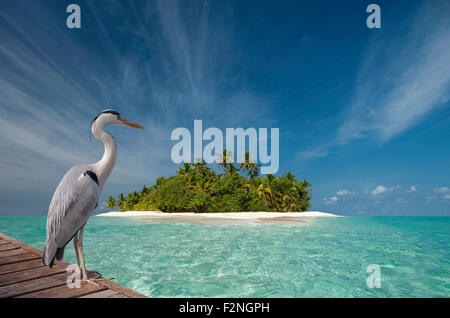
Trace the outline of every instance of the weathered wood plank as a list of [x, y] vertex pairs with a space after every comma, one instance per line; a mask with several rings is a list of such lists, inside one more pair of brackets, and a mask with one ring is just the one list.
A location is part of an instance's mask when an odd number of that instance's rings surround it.
[[15, 263], [23, 261], [35, 259], [39, 259], [40, 257], [36, 255], [31, 253], [26, 253], [28, 254], [23, 254], [0, 258], [0, 265], [3, 265]]
[[65, 272], [65, 270], [61, 268], [53, 268], [51, 269], [47, 267], [42, 267], [38, 268], [35, 268], [22, 271], [1, 275], [0, 276], [0, 287], [15, 283], [19, 283], [33, 279], [59, 274]]
[[17, 255], [24, 254], [28, 254], [29, 252], [20, 248], [16, 249], [15, 249], [4, 251], [0, 251], [0, 258], [12, 256]]
[[6, 244], [10, 243], [10, 242], [2, 238], [0, 238], [0, 245]]
[[81, 297], [91, 295], [96, 298], [102, 297], [115, 298], [145, 298], [147, 297], [130, 289], [111, 282], [106, 279], [98, 279], [94, 282], [81, 282], [81, 288], [69, 288], [66, 284], [66, 279], [69, 274], [65, 272], [67, 267], [73, 264], [63, 261], [56, 261], [52, 270], [44, 266], [41, 260], [43, 252], [37, 249], [4, 234], [0, 232], [0, 242], [2, 242], [0, 252], [0, 298], [11, 297]]
[[108, 289], [100, 292], [93, 293], [88, 295], [82, 296], [79, 298], [129, 298], [125, 296], [116, 292], [116, 291]]
[[106, 288], [102, 286], [99, 286], [91, 282], [80, 282], [80, 288], [69, 288], [65, 285], [55, 287], [35, 292], [24, 294], [16, 298], [71, 298], [84, 296], [93, 293], [100, 292], [106, 290]]
[[64, 285], [66, 285], [67, 273], [64, 273], [51, 276], [27, 281], [15, 284], [4, 286], [0, 288], [0, 298], [16, 297], [22, 295], [33, 292], [44, 290], [53, 287]]
[[17, 263], [10, 264], [6, 265], [0, 265], [0, 275], [17, 272], [24, 270], [43, 267], [46, 266], [43, 264], [41, 259], [34, 259], [32, 260], [28, 260]]
[[105, 279], [101, 279], [103, 280], [98, 280], [96, 281], [97, 283], [115, 291], [130, 298], [146, 298], [148, 297], [133, 290], [115, 283], [111, 282], [112, 281]]
[[6, 251], [14, 249], [18, 249], [19, 247], [11, 243], [7, 243], [7, 244], [0, 245], [0, 251]]
[[[42, 258], [43, 254], [43, 252], [42, 251], [38, 249], [28, 245], [20, 241], [8, 236], [3, 233], [0, 233], [0, 239], [2, 239], [14, 244], [27, 251], [36, 255], [40, 258]], [[68, 262], [64, 261], [59, 261], [55, 260], [54, 265], [60, 265], [64, 267], [65, 268], [70, 265], [72, 265]]]
[[0, 233], [0, 239], [1, 239], [10, 243], [12, 243], [30, 252], [35, 253], [40, 256], [42, 257], [43, 252], [38, 249], [28, 245], [7, 235], [3, 233]]

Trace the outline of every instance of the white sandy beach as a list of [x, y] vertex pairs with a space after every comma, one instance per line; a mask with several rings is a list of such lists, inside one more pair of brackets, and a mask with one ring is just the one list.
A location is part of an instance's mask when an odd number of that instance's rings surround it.
[[255, 222], [256, 223], [279, 223], [286, 224], [305, 223], [305, 218], [328, 217], [341, 217], [334, 214], [317, 211], [299, 212], [287, 212], [283, 213], [279, 212], [229, 212], [223, 213], [219, 212], [211, 213], [194, 213], [190, 212], [176, 213], [169, 213], [158, 211], [128, 211], [126, 212], [111, 212], [99, 214], [96, 216], [109, 217], [129, 217], [173, 223], [183, 222], [184, 223], [207, 224], [229, 224]]
[[178, 216], [183, 217], [203, 217], [218, 218], [233, 219], [254, 220], [264, 218], [291, 217], [341, 217], [338, 215], [318, 211], [296, 212], [232, 212], [196, 213], [191, 212], [175, 213], [169, 213], [158, 211], [128, 211], [124, 212], [110, 212], [98, 214], [97, 216], [124, 217], [166, 217], [170, 216], [174, 217]]

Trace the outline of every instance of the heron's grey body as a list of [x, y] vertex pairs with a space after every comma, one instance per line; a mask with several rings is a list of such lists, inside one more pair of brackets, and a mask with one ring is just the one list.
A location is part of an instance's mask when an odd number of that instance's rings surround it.
[[116, 144], [112, 136], [104, 130], [104, 126], [108, 124], [113, 124], [123, 126], [129, 126], [143, 129], [143, 127], [122, 118], [120, 114], [112, 110], [105, 110], [96, 117], [92, 123], [92, 132], [96, 138], [104, 144], [105, 150], [103, 157], [97, 163], [80, 165], [75, 166], [66, 173], [60, 182], [53, 196], [49, 207], [46, 230], [47, 230], [47, 239], [42, 260], [44, 264], [52, 267], [55, 259], [62, 260], [64, 253], [64, 249], [73, 237], [78, 266], [81, 259], [83, 278], [87, 279], [86, 271], [84, 261], [82, 239], [84, 227], [89, 217], [97, 206], [101, 191], [114, 166], [116, 159]]
[[96, 174], [92, 165], [77, 165], [68, 171], [64, 176], [58, 186], [54, 194], [50, 204], [47, 222], [47, 241], [44, 252], [43, 260], [46, 265], [52, 266], [55, 258], [60, 261], [63, 258], [64, 248], [81, 228], [85, 225], [90, 215], [94, 210], [98, 203], [100, 192], [98, 184], [87, 172], [90, 171]]

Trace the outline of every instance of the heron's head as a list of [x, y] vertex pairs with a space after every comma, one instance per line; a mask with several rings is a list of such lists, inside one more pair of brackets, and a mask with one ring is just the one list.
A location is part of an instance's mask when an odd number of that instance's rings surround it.
[[144, 127], [140, 125], [125, 119], [121, 116], [121, 114], [116, 111], [111, 109], [109, 109], [105, 110], [96, 116], [92, 122], [92, 124], [93, 130], [95, 126], [100, 127], [110, 124], [121, 126], [128, 126], [140, 129], [144, 129]]

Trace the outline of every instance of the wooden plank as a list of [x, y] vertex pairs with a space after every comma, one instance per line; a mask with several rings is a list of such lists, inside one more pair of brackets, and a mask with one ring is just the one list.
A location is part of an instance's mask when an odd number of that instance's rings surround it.
[[1, 275], [0, 276], [0, 287], [15, 283], [18, 283], [26, 281], [37, 278], [45, 277], [58, 274], [66, 272], [61, 268], [53, 268], [51, 269], [47, 267], [41, 267], [39, 268], [35, 268], [22, 271]]
[[7, 243], [7, 244], [0, 245], [0, 251], [6, 251], [14, 249], [18, 249], [19, 247], [11, 243]]
[[53, 287], [61, 286], [62, 285], [66, 285], [67, 273], [64, 273], [51, 276], [27, 281], [15, 284], [4, 286], [0, 288], [0, 298], [16, 297], [22, 295], [33, 292], [44, 290]]
[[[42, 258], [43, 254], [43, 252], [42, 251], [38, 249], [28, 245], [20, 241], [8, 236], [3, 233], [0, 233], [0, 239], [2, 239], [14, 244], [27, 251], [36, 255], [40, 258]], [[70, 265], [71, 265], [71, 263], [64, 261], [59, 261], [55, 260], [54, 265], [60, 265], [65, 268]]]
[[133, 290], [115, 283], [111, 282], [112, 281], [105, 279], [101, 279], [103, 280], [98, 280], [95, 282], [109, 289], [111, 289], [121, 294], [130, 298], [148, 298], [148, 297]]
[[[51, 270], [43, 266], [41, 259], [44, 252], [37, 249], [4, 234], [0, 232], [0, 241], [8, 246], [6, 250], [0, 251], [0, 278], [4, 285], [0, 287], [0, 298], [9, 297], [80, 297], [92, 294], [99, 294], [93, 297], [132, 298], [148, 298], [137, 292], [125, 287], [114, 283], [106, 279], [96, 279], [95, 283], [91, 282], [82, 282], [82, 288], [76, 288], [70, 289], [66, 284], [67, 274], [65, 270], [70, 263], [63, 261], [55, 261], [53, 269]], [[19, 248], [10, 249], [11, 244]], [[100, 293], [109, 289], [108, 293]], [[56, 272], [54, 275], [52, 271]]]
[[100, 292], [106, 290], [106, 288], [102, 286], [97, 285], [91, 282], [80, 282], [80, 288], [68, 288], [65, 284], [61, 286], [54, 287], [39, 291], [25, 294], [17, 297], [18, 298], [71, 298], [84, 296], [93, 293]]
[[7, 234], [1, 233], [0, 234], [0, 239], [2, 239], [10, 243], [12, 243], [32, 253], [34, 253], [42, 257], [43, 252], [38, 249], [28, 245], [20, 241], [6, 235]]
[[0, 258], [12, 256], [16, 255], [25, 254], [30, 254], [27, 251], [20, 248], [16, 249], [15, 249], [4, 251], [0, 251]]
[[36, 268], [44, 267], [45, 265], [43, 264], [41, 259], [34, 259], [32, 260], [27, 260], [22, 262], [5, 265], [0, 265], [0, 275], [16, 272], [29, 269]]
[[0, 265], [4, 265], [8, 264], [17, 263], [23, 261], [35, 259], [39, 259], [39, 256], [36, 255], [31, 253], [26, 253], [28, 254], [23, 254], [0, 258]]
[[108, 289], [108, 290], [103, 291], [94, 293], [87, 295], [79, 297], [81, 298], [129, 298], [125, 296], [116, 292], [116, 291]]

